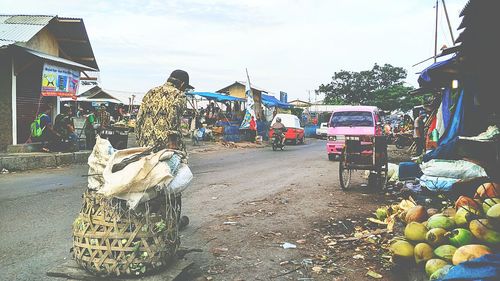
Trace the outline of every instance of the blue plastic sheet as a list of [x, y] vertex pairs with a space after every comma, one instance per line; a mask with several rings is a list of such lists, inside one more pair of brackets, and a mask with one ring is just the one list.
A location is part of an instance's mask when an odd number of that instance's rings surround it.
[[447, 275], [442, 279], [439, 280], [446, 281], [450, 280], [473, 281], [487, 281], [500, 280], [500, 254], [489, 254], [476, 259], [471, 260], [457, 265], [451, 268]]

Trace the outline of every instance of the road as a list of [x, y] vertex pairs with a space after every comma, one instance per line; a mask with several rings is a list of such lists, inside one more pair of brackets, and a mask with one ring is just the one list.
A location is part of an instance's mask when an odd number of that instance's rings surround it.
[[[357, 191], [347, 197], [338, 189], [337, 163], [328, 161], [324, 148], [324, 141], [311, 140], [305, 145], [287, 146], [284, 151], [273, 152], [270, 148], [250, 149], [227, 149], [190, 155], [190, 164], [195, 176], [192, 184], [183, 195], [183, 211], [191, 220], [190, 225], [182, 233], [181, 241], [183, 246], [202, 249], [203, 253], [192, 253], [187, 256], [196, 263], [190, 274], [203, 280], [203, 276], [214, 276], [215, 280], [267, 280], [271, 275], [281, 273], [280, 261], [303, 258], [307, 255], [305, 247], [296, 251], [286, 250], [279, 247], [280, 243], [287, 241], [293, 242], [308, 234], [314, 222], [324, 217], [326, 212], [332, 212], [331, 203], [348, 205], [339, 211], [334, 211], [339, 217], [353, 211], [371, 209], [382, 200], [375, 195], [368, 204], [351, 204], [367, 196]], [[81, 194], [85, 189], [87, 168], [84, 164], [61, 168], [0, 175], [0, 232], [2, 236], [0, 243], [0, 275], [2, 280], [53, 280], [45, 275], [47, 269], [68, 258], [71, 245], [71, 225], [79, 210], [81, 203]], [[223, 221], [235, 221], [237, 225], [224, 225]]]

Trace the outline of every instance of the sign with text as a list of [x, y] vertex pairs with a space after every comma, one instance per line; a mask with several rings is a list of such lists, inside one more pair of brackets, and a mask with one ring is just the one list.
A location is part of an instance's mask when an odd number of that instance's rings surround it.
[[44, 64], [43, 68], [42, 77], [42, 89], [41, 87], [42, 96], [50, 96], [71, 97], [75, 98], [78, 89], [80, 73], [79, 71], [68, 69], [63, 67], [55, 66], [48, 64]]

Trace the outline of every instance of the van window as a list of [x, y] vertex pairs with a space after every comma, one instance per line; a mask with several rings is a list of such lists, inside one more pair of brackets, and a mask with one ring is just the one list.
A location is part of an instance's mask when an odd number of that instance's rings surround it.
[[371, 112], [361, 111], [347, 111], [345, 112], [337, 112], [333, 113], [330, 124], [333, 127], [373, 127], [373, 117]]

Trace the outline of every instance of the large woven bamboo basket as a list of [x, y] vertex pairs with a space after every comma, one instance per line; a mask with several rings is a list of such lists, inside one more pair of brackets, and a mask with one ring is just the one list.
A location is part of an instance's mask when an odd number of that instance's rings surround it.
[[111, 199], [90, 191], [83, 193], [83, 206], [73, 225], [73, 248], [75, 261], [86, 270], [100, 276], [141, 275], [150, 273], [166, 265], [175, 254], [180, 244], [178, 234], [178, 224], [180, 213], [180, 197], [168, 196], [161, 196], [142, 204], [134, 211], [127, 210], [124, 200]]

